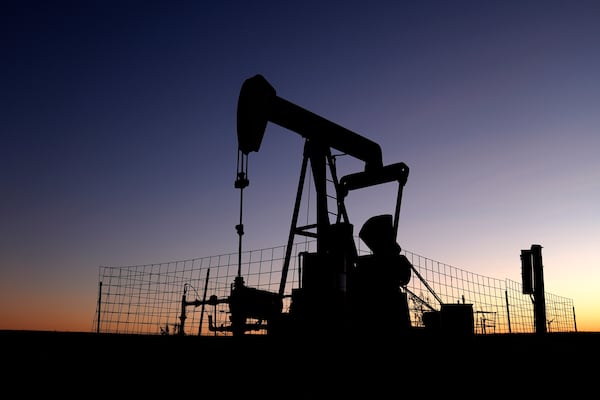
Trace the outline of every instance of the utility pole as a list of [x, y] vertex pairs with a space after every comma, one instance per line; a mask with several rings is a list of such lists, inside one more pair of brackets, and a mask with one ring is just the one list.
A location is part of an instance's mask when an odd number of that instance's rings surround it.
[[534, 243], [529, 250], [521, 250], [522, 276], [523, 294], [533, 294], [535, 326], [535, 330], [537, 334], [542, 335], [547, 334], [545, 295], [542, 256], [541, 252], [542, 246]]

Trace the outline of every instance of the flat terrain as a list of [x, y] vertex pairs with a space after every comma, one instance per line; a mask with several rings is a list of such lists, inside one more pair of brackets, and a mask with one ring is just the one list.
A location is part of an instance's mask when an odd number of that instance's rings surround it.
[[0, 339], [2, 343], [5, 390], [15, 390], [23, 395], [34, 394], [87, 397], [159, 395], [171, 397], [190, 396], [196, 397], [211, 396], [222, 398], [336, 399], [344, 397], [375, 398], [402, 397], [407, 390], [420, 395], [478, 397], [503, 394], [513, 396], [558, 394], [579, 395], [595, 390], [597, 383], [596, 366], [600, 356], [600, 333], [493, 335], [465, 337], [443, 337], [418, 333], [386, 339], [375, 336], [367, 338], [275, 338], [264, 336], [225, 337], [165, 336], [27, 331], [0, 331]]

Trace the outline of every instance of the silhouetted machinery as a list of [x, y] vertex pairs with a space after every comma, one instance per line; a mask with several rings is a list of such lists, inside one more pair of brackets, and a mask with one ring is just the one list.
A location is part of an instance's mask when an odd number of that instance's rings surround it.
[[[396, 241], [402, 194], [409, 172], [408, 166], [402, 162], [383, 166], [381, 146], [368, 139], [277, 96], [276, 91], [262, 75], [256, 75], [244, 81], [239, 95], [237, 113], [238, 164], [235, 185], [240, 191], [240, 222], [236, 227], [239, 238], [239, 257], [238, 273], [232, 285], [230, 296], [225, 300], [210, 299], [206, 302], [228, 301], [231, 326], [210, 328], [232, 331], [235, 336], [257, 328], [256, 323], [249, 323], [249, 319], [260, 321], [270, 334], [334, 334], [372, 330], [375, 323], [378, 330], [392, 333], [405, 331], [411, 327], [406, 292], [402, 289], [410, 281], [412, 266]], [[243, 189], [248, 186], [247, 167], [249, 153], [259, 151], [268, 121], [300, 134], [305, 140], [302, 166], [278, 293], [247, 287], [241, 274], [241, 245], [244, 232], [242, 220]], [[359, 256], [355, 242], [353, 225], [349, 221], [344, 201], [351, 191], [391, 182], [397, 182], [398, 188], [394, 215], [389, 214], [377, 215], [367, 220], [360, 230], [359, 236], [372, 252]], [[316, 251], [301, 253], [299, 257], [300, 286], [292, 289], [289, 311], [283, 312], [283, 301], [294, 238], [297, 234], [316, 239]], [[316, 223], [298, 226], [298, 217], [308, 164], [312, 172], [316, 203]], [[364, 170], [338, 178], [332, 149], [364, 162]], [[336, 201], [336, 210], [328, 210], [328, 198], [334, 196]], [[334, 195], [327, 194], [328, 183], [334, 185]]]

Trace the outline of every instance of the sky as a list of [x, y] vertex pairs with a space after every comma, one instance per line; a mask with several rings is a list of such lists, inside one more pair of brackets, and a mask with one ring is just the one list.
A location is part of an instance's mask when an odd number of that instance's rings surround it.
[[[600, 2], [582, 0], [456, 1], [217, 1], [8, 1], [0, 6], [0, 43], [2, 48], [0, 178], [0, 329], [91, 331], [96, 307], [100, 266], [139, 265], [237, 252], [240, 196], [234, 185], [237, 162], [236, 109], [241, 83], [257, 74], [263, 75], [281, 97], [380, 144], [385, 165], [404, 161], [411, 170], [403, 194], [397, 241], [403, 249], [480, 275], [521, 281], [520, 251], [534, 244], [543, 245], [545, 291], [573, 299], [578, 331], [600, 331], [600, 75]], [[249, 154], [249, 185], [244, 191], [244, 249], [258, 249], [284, 245], [287, 241], [305, 140], [297, 134], [269, 122], [260, 150]], [[350, 221], [357, 227], [369, 216], [393, 211], [396, 189], [368, 189], [347, 203]]]

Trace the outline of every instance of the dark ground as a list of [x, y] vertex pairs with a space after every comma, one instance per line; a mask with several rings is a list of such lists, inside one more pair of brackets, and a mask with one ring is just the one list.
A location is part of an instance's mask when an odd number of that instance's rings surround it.
[[596, 392], [600, 380], [597, 375], [600, 352], [600, 333], [571, 333], [480, 335], [468, 337], [444, 337], [417, 332], [393, 339], [373, 336], [368, 338], [288, 339], [262, 336], [226, 337], [166, 336], [27, 331], [1, 331], [4, 391], [18, 397], [33, 395], [72, 397], [160, 397], [293, 399], [384, 398], [455, 396], [470, 398], [505, 396], [515, 398], [563, 395], [578, 397]]

